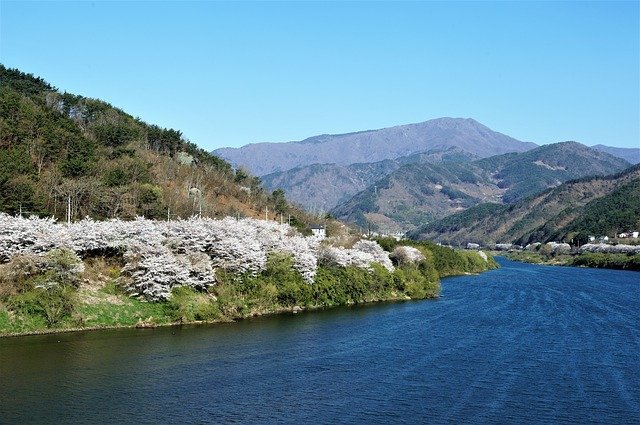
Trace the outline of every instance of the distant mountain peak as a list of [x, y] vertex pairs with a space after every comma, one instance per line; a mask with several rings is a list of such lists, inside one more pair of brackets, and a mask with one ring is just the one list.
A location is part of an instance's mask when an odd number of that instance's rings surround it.
[[243, 166], [260, 176], [316, 163], [346, 165], [358, 163], [369, 163], [398, 158], [435, 149], [443, 150], [453, 146], [480, 158], [510, 152], [522, 152], [534, 148], [535, 144], [520, 141], [492, 130], [471, 118], [458, 118], [444, 117], [430, 120], [424, 122], [336, 135], [326, 134], [310, 137], [298, 142], [276, 143], [256, 143], [238, 148], [224, 148], [216, 150], [215, 154], [228, 160], [236, 166]]

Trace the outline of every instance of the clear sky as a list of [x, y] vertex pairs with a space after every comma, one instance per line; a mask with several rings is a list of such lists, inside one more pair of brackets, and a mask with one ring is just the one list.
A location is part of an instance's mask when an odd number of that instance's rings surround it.
[[292, 141], [323, 133], [340, 133], [400, 125], [445, 116], [474, 118], [487, 126], [521, 140], [542, 144], [568, 140], [625, 147], [640, 147], [640, 2], [276, 2], [126, 2], [122, 1], [40, 2], [0, 0], [0, 63], [40, 76], [63, 91], [102, 99], [148, 122], [181, 130], [187, 138], [207, 150], [264, 141]]

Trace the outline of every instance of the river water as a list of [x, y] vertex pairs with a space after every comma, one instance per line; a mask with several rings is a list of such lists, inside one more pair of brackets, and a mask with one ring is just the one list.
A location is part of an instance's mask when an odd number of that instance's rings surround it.
[[503, 268], [480, 275], [443, 279], [442, 298], [435, 300], [372, 305], [252, 319], [230, 324], [144, 330], [113, 330], [0, 339], [0, 423], [135, 423], [382, 423], [640, 423], [640, 274], [634, 272], [537, 266], [500, 260]]

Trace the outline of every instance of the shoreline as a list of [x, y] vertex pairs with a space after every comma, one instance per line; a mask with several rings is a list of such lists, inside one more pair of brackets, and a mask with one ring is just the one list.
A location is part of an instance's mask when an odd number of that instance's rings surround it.
[[0, 334], [0, 339], [9, 338], [70, 333], [86, 331], [114, 330], [121, 329], [151, 329], [195, 325], [213, 325], [227, 323], [234, 323], [253, 318], [260, 317], [282, 315], [288, 314], [293, 315], [303, 312], [328, 309], [339, 307], [343, 307], [364, 306], [373, 304], [428, 300], [434, 300], [440, 298], [440, 295], [433, 297], [418, 299], [394, 297], [363, 302], [352, 302], [344, 305], [318, 306], [297, 306], [282, 308], [277, 310], [254, 313], [243, 317], [227, 318], [223, 318], [215, 320], [204, 320], [182, 321], [167, 323], [148, 323], [141, 321], [133, 325], [113, 325], [65, 328], [50, 328], [25, 332]]
[[492, 251], [492, 256], [501, 256], [511, 260], [530, 264], [568, 267], [619, 270], [624, 271], [640, 272], [640, 267], [633, 262], [633, 257], [624, 254], [599, 253], [594, 255], [590, 253], [584, 254], [564, 254], [557, 257], [552, 257], [544, 256], [538, 253], [508, 252]]

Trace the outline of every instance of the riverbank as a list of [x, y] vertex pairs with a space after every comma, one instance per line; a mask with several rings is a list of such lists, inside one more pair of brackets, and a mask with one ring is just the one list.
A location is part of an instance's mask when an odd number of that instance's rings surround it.
[[599, 268], [622, 270], [640, 271], [640, 254], [631, 255], [627, 254], [611, 253], [601, 253], [583, 252], [579, 254], [560, 254], [554, 255], [528, 251], [514, 251], [510, 252], [493, 252], [492, 255], [502, 255], [512, 260], [534, 264], [580, 267]]
[[[154, 302], [129, 295], [123, 282], [121, 258], [115, 257], [99, 257], [84, 259], [80, 268], [70, 255], [55, 254], [57, 273], [66, 275], [70, 282], [46, 286], [46, 282], [56, 279], [50, 270], [43, 272], [31, 268], [31, 257], [18, 257], [0, 268], [0, 336], [9, 336], [102, 329], [169, 326], [191, 324], [229, 322], [262, 315], [294, 313], [302, 310], [326, 308], [334, 306], [431, 298], [439, 297], [441, 277], [459, 274], [478, 273], [498, 266], [491, 257], [484, 258], [481, 254], [437, 248], [424, 244], [415, 249], [422, 253], [422, 258], [416, 262], [398, 259], [394, 268], [390, 270], [377, 263], [372, 263], [366, 268], [351, 266], [322, 265], [317, 268], [313, 283], [308, 283], [296, 269], [293, 256], [285, 253], [272, 253], [267, 260], [265, 270], [256, 274], [241, 274], [216, 270], [216, 284], [200, 291], [188, 286], [173, 286], [169, 298]], [[83, 270], [78, 276], [69, 279], [71, 269]]]

